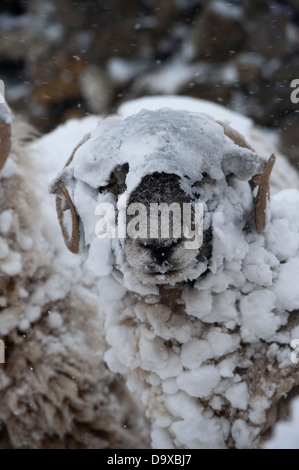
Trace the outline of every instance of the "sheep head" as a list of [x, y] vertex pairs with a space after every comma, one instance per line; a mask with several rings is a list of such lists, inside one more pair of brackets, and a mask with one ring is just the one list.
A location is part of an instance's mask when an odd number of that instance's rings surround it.
[[[62, 172], [53, 184], [52, 190], [57, 196], [57, 210], [65, 241], [69, 249], [76, 253], [91, 246], [95, 237], [96, 211], [97, 204], [113, 204], [115, 217], [121, 212], [120, 199], [125, 197], [125, 232], [110, 244], [115, 256], [114, 266], [121, 271], [129, 267], [137, 279], [145, 284], [170, 284], [195, 279], [207, 272], [213, 249], [213, 215], [227, 199], [228, 204], [237, 206], [239, 227], [260, 231], [264, 230], [266, 201], [269, 195], [268, 181], [274, 161], [273, 155], [268, 163], [253, 151], [243, 137], [226, 124], [219, 122], [204, 114], [164, 109], [157, 111], [143, 111], [125, 119], [109, 118], [101, 122], [98, 127], [77, 146]], [[198, 230], [197, 208], [201, 204], [201, 233]], [[246, 208], [241, 200], [246, 192], [248, 201]], [[187, 231], [184, 209], [188, 212], [189, 222]], [[165, 218], [161, 217], [162, 206], [167, 208]], [[115, 223], [118, 229], [119, 218]], [[153, 217], [153, 206], [156, 211]]]

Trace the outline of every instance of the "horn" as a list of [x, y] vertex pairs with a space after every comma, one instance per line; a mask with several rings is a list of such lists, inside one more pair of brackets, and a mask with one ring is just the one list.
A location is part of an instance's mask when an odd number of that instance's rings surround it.
[[252, 192], [258, 185], [258, 191], [256, 197], [254, 197], [254, 215], [255, 223], [256, 227], [259, 232], [263, 231], [265, 227], [266, 217], [266, 208], [267, 202], [270, 198], [269, 180], [276, 158], [274, 154], [272, 154], [269, 159], [264, 170], [263, 174], [259, 175], [255, 175], [250, 181]]
[[0, 94], [0, 171], [1, 171], [8, 157], [10, 151], [11, 145], [11, 128], [10, 124], [11, 112], [9, 108]]
[[[56, 194], [56, 209], [60, 226], [66, 246], [73, 253], [78, 253], [80, 246], [80, 219], [67, 189], [63, 181], [62, 175], [52, 184], [51, 192]], [[82, 146], [90, 137], [90, 134], [86, 134], [73, 151], [70, 157], [67, 161], [64, 167], [65, 168], [70, 165], [78, 148]], [[70, 211], [71, 219], [71, 229], [70, 234], [65, 221], [66, 215], [66, 211]]]
[[[65, 199], [63, 208], [63, 201], [60, 196], [56, 196], [56, 209], [60, 226], [61, 228], [64, 240], [67, 247], [72, 253], [78, 253], [79, 251], [80, 232], [79, 229], [79, 217], [77, 213], [67, 190], [63, 183], [58, 182], [59, 187]], [[72, 226], [71, 231], [71, 235], [69, 235], [67, 228], [64, 222], [64, 212], [70, 209], [71, 215], [71, 222]]]
[[[253, 193], [256, 187], [258, 187], [257, 195], [254, 198], [254, 218], [257, 231], [261, 232], [264, 230], [266, 221], [266, 213], [265, 213], [267, 202], [270, 198], [269, 181], [272, 170], [276, 159], [273, 153], [265, 164], [264, 160], [253, 153], [249, 155], [248, 168], [246, 168], [246, 173], [255, 166], [259, 172], [253, 176], [251, 178], [249, 182]], [[242, 148], [248, 149], [252, 152], [255, 152], [253, 148], [249, 145], [243, 136], [238, 132], [222, 121], [215, 121], [223, 127], [224, 134], [232, 140], [237, 145]], [[226, 157], [228, 162], [232, 163], [235, 157], [234, 155]], [[242, 175], [235, 175], [240, 177]]]

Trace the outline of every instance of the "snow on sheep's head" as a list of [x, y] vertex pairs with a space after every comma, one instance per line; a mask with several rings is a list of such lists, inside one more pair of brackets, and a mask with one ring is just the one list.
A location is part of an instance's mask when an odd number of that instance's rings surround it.
[[241, 233], [251, 230], [263, 231], [265, 224], [265, 212], [269, 189], [268, 182], [275, 158], [271, 156], [268, 162], [259, 157], [240, 134], [224, 123], [213, 119], [205, 114], [167, 109], [156, 111], [145, 110], [124, 119], [112, 117], [102, 121], [96, 129], [79, 143], [52, 187], [52, 192], [56, 193], [57, 212], [65, 241], [69, 249], [75, 253], [85, 248], [89, 251], [89, 256], [98, 258], [98, 265], [102, 262], [146, 284], [169, 284], [196, 279], [208, 270], [213, 260], [215, 234], [221, 221], [224, 238], [234, 229]]

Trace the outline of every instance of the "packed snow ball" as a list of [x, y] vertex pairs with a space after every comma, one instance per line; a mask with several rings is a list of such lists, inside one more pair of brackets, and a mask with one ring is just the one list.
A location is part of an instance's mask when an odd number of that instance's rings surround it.
[[[105, 332], [108, 345], [105, 358], [110, 370], [124, 376], [132, 396], [142, 404], [151, 424], [152, 448], [258, 448], [269, 438], [272, 427], [286, 413], [288, 401], [299, 382], [298, 367], [291, 359], [291, 341], [298, 336], [299, 214], [298, 174], [278, 151], [273, 133], [255, 128], [249, 119], [218, 106], [200, 100], [167, 97], [142, 99], [124, 105], [117, 115], [101, 121], [78, 145], [53, 183], [51, 189], [56, 195], [57, 212], [65, 242], [72, 252], [81, 254], [98, 276], [99, 315], [105, 320]], [[151, 204], [169, 204], [174, 202], [180, 206], [202, 204], [202, 242], [194, 248], [185, 248], [189, 238], [182, 223], [180, 232], [166, 237], [161, 235], [162, 223], [155, 221], [158, 236], [152, 238], [148, 228]], [[120, 213], [127, 229], [131, 221], [136, 224], [134, 238], [122, 233]], [[135, 212], [136, 204], [141, 204], [147, 210]], [[118, 230], [123, 236], [116, 236], [111, 228]], [[173, 229], [175, 216], [168, 226]]]

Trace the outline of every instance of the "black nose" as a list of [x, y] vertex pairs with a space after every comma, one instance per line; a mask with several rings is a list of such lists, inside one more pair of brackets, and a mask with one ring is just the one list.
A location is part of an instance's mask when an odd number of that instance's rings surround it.
[[164, 261], [168, 261], [177, 244], [178, 244], [178, 240], [167, 240], [167, 242], [163, 244], [150, 240], [148, 241], [144, 241], [141, 243], [142, 247], [150, 251], [151, 256], [156, 263], [162, 265]]

